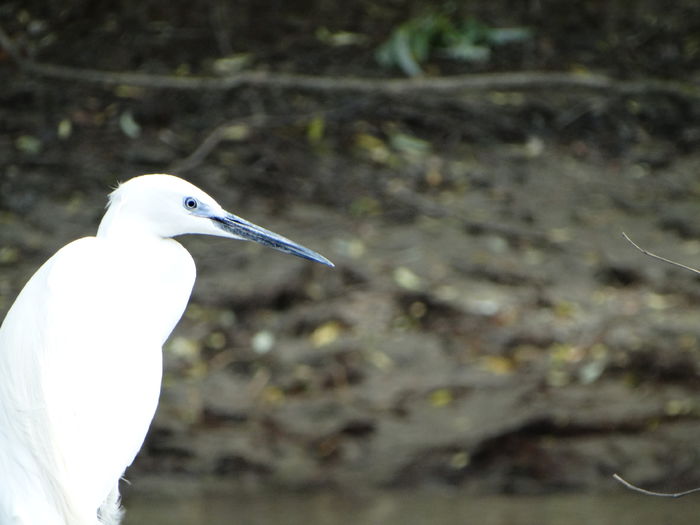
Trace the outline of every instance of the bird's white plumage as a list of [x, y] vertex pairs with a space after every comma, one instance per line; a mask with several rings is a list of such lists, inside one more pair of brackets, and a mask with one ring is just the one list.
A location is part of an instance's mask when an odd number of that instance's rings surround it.
[[[119, 229], [104, 230], [100, 236], [80, 239], [62, 248], [37, 271], [16, 300], [0, 331], [0, 519], [0, 524], [13, 523], [14, 516], [27, 516], [17, 523], [49, 523], [33, 516], [66, 514], [75, 524], [95, 524], [95, 511], [138, 452], [156, 408], [160, 387], [162, 346], [184, 310], [194, 282], [195, 266], [188, 252], [174, 240], [149, 233], [139, 222], [137, 231], [128, 232], [131, 216], [124, 216]], [[118, 225], [129, 204], [117, 194], [107, 220]], [[16, 481], [27, 476], [37, 487], [27, 487]], [[179, 212], [180, 196], [172, 200], [173, 213]], [[51, 496], [42, 501], [36, 498], [37, 493]]]
[[195, 266], [189, 253], [170, 237], [193, 233], [253, 240], [301, 257], [332, 265], [327, 259], [284, 238], [225, 212], [210, 196], [184, 180], [168, 175], [139, 176], [120, 186], [110, 197], [110, 204], [96, 236], [79, 239], [62, 248], [37, 271], [19, 295], [0, 328], [0, 525], [76, 525], [117, 524], [120, 518], [118, 480], [140, 449], [155, 411], [160, 390], [162, 346], [185, 309], [195, 278]]

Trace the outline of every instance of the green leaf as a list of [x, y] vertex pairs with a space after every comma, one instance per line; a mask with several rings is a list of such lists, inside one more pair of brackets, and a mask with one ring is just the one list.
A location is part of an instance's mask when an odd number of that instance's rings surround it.
[[470, 62], [482, 62], [486, 61], [490, 58], [491, 52], [490, 48], [482, 45], [477, 45], [467, 39], [463, 39], [452, 44], [445, 50], [445, 54], [450, 57], [459, 60]]
[[488, 30], [488, 41], [495, 45], [501, 45], [516, 42], [520, 42], [531, 39], [533, 35], [533, 33], [531, 29], [523, 27], [514, 27], [512, 28], [493, 28]]
[[422, 74], [423, 72], [418, 62], [414, 56], [411, 46], [411, 41], [409, 33], [405, 30], [399, 30], [394, 41], [394, 51], [396, 63], [402, 70], [406, 74], [410, 76], [416, 76]]
[[375, 55], [378, 62], [385, 67], [399, 67], [407, 76], [416, 76], [422, 74], [422, 69], [414, 57], [411, 47], [410, 40], [407, 30], [402, 27], [394, 32], [388, 41], [381, 45]]
[[139, 137], [141, 133], [141, 127], [135, 119], [131, 111], [127, 110], [120, 115], [119, 120], [119, 125], [122, 132], [128, 137], [134, 139]]
[[428, 142], [417, 137], [405, 133], [397, 132], [390, 134], [389, 138], [391, 146], [399, 152], [417, 157], [423, 157], [431, 152], [431, 144]]
[[306, 133], [308, 142], [313, 145], [318, 145], [322, 140], [324, 135], [325, 127], [325, 121], [323, 115], [317, 115], [311, 119], [307, 127]]
[[433, 12], [408, 20], [395, 29], [387, 40], [377, 49], [375, 56], [378, 62], [385, 67], [399, 67], [407, 76], [416, 76], [424, 73], [420, 65], [429, 59], [431, 54], [437, 51], [450, 58], [468, 62], [482, 62], [490, 59], [492, 46], [523, 41], [532, 37], [531, 29], [523, 27], [501, 28], [491, 28], [473, 17], [464, 19], [458, 22], [453, 21], [445, 12]]
[[33, 155], [40, 153], [42, 146], [42, 142], [37, 138], [33, 136], [29, 135], [20, 135], [15, 141], [15, 147], [19, 150], [25, 153]]

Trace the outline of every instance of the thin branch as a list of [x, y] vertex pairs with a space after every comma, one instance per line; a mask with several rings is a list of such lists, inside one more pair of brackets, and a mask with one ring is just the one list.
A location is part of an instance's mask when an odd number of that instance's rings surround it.
[[628, 237], [626, 233], [622, 232], [623, 237], [631, 244], [637, 249], [644, 254], [648, 256], [661, 261], [692, 272], [696, 274], [700, 275], [700, 270], [699, 270], [671, 260], [660, 256], [650, 252], [642, 248], [634, 242]]
[[261, 127], [267, 125], [285, 125], [294, 123], [312, 118], [317, 115], [325, 113], [316, 112], [282, 115], [254, 114], [249, 116], [232, 119], [217, 126], [211, 131], [206, 136], [195, 149], [195, 150], [186, 157], [173, 163], [170, 168], [170, 172], [177, 174], [181, 174], [190, 171], [199, 166], [220, 143], [226, 139], [226, 133], [231, 127], [238, 126]]
[[[700, 492], [700, 487], [681, 492], [673, 493], [667, 493], [650, 491], [634, 485], [627, 481], [617, 474], [613, 474], [613, 478], [629, 489], [650, 496], [676, 498], [682, 497], [693, 493]], [[638, 250], [645, 255], [646, 255], [655, 259], [692, 272], [700, 275], [700, 270], [679, 263], [652, 253], [642, 248], [633, 241], [630, 238], [625, 232], [622, 232], [623, 237]]]
[[321, 117], [326, 120], [330, 118], [347, 112], [353, 114], [367, 104], [363, 102], [354, 102], [344, 104], [329, 110], [320, 110], [288, 114], [274, 115], [259, 113], [233, 119], [218, 125], [210, 131], [194, 150], [186, 157], [171, 164], [169, 172], [176, 174], [183, 174], [199, 166], [219, 145], [222, 141], [226, 140], [227, 131], [235, 126], [244, 126], [255, 128], [292, 125], [305, 123], [316, 117]]
[[673, 493], [669, 493], [650, 491], [634, 485], [627, 481], [617, 474], [613, 474], [613, 478], [629, 489], [649, 496], [662, 497], [675, 498], [679, 498], [693, 493], [700, 492], [700, 487], [681, 492]]
[[226, 77], [161, 75], [136, 72], [115, 72], [47, 64], [24, 57], [4, 30], [0, 26], [0, 43], [20, 69], [29, 74], [41, 77], [107, 85], [128, 85], [158, 89], [199, 90], [231, 90], [246, 86], [286, 89], [300, 89], [324, 92], [355, 92], [381, 94], [390, 96], [417, 94], [424, 92], [437, 93], [548, 90], [582, 89], [600, 92], [614, 92], [626, 95], [655, 94], [669, 94], [686, 98], [700, 98], [700, 84], [652, 79], [633, 81], [619, 81], [603, 75], [553, 72], [519, 72], [458, 75], [442, 77], [392, 78], [387, 79], [375, 78], [323, 76], [262, 71], [244, 71]]
[[197, 147], [193, 152], [183, 159], [179, 160], [172, 164], [169, 171], [175, 174], [182, 174], [191, 170], [200, 165], [213, 150], [218, 146], [221, 141], [225, 139], [226, 131], [236, 125], [247, 125], [253, 123], [259, 123], [265, 120], [265, 115], [253, 115], [251, 116], [232, 120], [219, 125], [212, 130]]

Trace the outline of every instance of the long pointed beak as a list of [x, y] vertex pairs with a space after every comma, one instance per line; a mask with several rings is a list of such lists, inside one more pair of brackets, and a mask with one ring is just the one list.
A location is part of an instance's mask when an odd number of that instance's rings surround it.
[[212, 219], [217, 226], [226, 232], [240, 239], [253, 241], [280, 251], [289, 254], [326, 265], [330, 267], [335, 267], [332, 262], [318, 253], [313, 251], [282, 236], [256, 225], [235, 215], [227, 213], [226, 215], [212, 217]]

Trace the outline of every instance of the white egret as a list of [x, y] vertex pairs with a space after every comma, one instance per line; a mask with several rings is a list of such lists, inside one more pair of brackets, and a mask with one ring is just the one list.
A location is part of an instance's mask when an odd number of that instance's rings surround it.
[[120, 185], [110, 196], [108, 208], [95, 237], [82, 238], [63, 247], [36, 272], [18, 296], [0, 328], [0, 525], [114, 525], [120, 522], [119, 480], [141, 447], [157, 405], [162, 375], [162, 347], [186, 307], [195, 278], [195, 265], [189, 253], [171, 237], [186, 234], [203, 234], [257, 242], [281, 251], [330, 266], [331, 262], [321, 255], [225, 211], [214, 199], [188, 182], [170, 175], [143, 175]]

